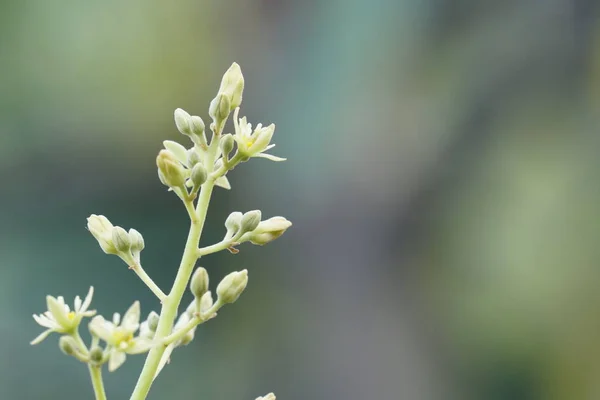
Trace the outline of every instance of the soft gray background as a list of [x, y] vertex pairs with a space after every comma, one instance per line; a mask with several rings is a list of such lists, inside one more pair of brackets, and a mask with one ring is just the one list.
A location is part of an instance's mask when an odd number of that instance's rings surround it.
[[[98, 291], [93, 304], [104, 315], [123, 310], [140, 298], [144, 314], [159, 306], [142, 284], [115, 258], [104, 255], [84, 227], [89, 213], [104, 213], [116, 224], [140, 230], [147, 240], [143, 258], [146, 269], [164, 289], [172, 282], [187, 231], [187, 217], [178, 200], [157, 181], [154, 159], [163, 139], [186, 141], [175, 129], [171, 112], [178, 106], [204, 117], [222, 75], [233, 60], [240, 63], [246, 78], [243, 112], [253, 122], [276, 122], [276, 154], [290, 158], [282, 165], [256, 159], [231, 174], [232, 192], [216, 191], [203, 244], [220, 240], [226, 215], [235, 210], [262, 209], [265, 216], [286, 215], [295, 225], [283, 238], [264, 248], [244, 246], [240, 255], [218, 254], [202, 260], [214, 283], [229, 271], [249, 268], [250, 286], [239, 302], [199, 329], [195, 343], [177, 352], [155, 386], [149, 399], [251, 399], [273, 390], [281, 400], [596, 399], [600, 396], [600, 290], [600, 156], [600, 3], [594, 0], [384, 0], [104, 1], [32, 0], [0, 2], [0, 398], [5, 399], [91, 399], [86, 368], [59, 353], [54, 336], [35, 348], [27, 343], [40, 332], [30, 315], [43, 311], [45, 294], [63, 294], [70, 300], [93, 284]], [[136, 356], [116, 373], [105, 376], [110, 399], [128, 399], [144, 357]]]

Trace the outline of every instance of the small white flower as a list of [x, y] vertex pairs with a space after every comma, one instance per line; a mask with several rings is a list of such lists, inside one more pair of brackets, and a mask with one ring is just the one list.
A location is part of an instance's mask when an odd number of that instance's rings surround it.
[[272, 393], [270, 393], [266, 395], [261, 397], [259, 397], [255, 400], [276, 400], [276, 398], [274, 394]]
[[254, 231], [250, 233], [249, 239], [253, 244], [260, 245], [266, 244], [276, 239], [282, 235], [292, 224], [290, 221], [285, 218], [280, 216], [276, 216], [264, 221], [262, 221]]
[[88, 310], [92, 300], [93, 294], [93, 287], [90, 287], [88, 294], [83, 302], [79, 296], [75, 298], [73, 311], [64, 301], [64, 299], [61, 295], [56, 298], [52, 296], [46, 296], [48, 310], [42, 314], [38, 315], [33, 315], [34, 320], [40, 325], [48, 329], [43, 332], [30, 343], [33, 345], [38, 344], [46, 338], [51, 332], [64, 333], [73, 333], [84, 317], [90, 317], [96, 314], [95, 310]]
[[87, 226], [88, 229], [98, 242], [102, 249], [106, 254], [117, 254], [118, 252], [114, 245], [112, 236], [113, 226], [112, 224], [105, 216], [92, 214], [87, 220], [88, 221]]
[[238, 151], [243, 155], [247, 157], [259, 157], [266, 158], [273, 161], [285, 161], [285, 158], [283, 158], [263, 153], [266, 151], [274, 147], [276, 145], [270, 143], [272, 137], [274, 133], [275, 127], [274, 123], [264, 128], [260, 123], [252, 132], [252, 124], [248, 123], [246, 117], [240, 118], [238, 120], [239, 107], [234, 110], [234, 117], [235, 133], [234, 138], [238, 146]]
[[147, 351], [152, 347], [152, 342], [146, 335], [135, 337], [135, 333], [140, 326], [139, 322], [140, 316], [140, 305], [137, 300], [126, 312], [121, 320], [119, 313], [115, 313], [112, 321], [105, 320], [102, 316], [98, 316], [92, 319], [89, 327], [92, 334], [105, 341], [110, 347], [108, 367], [109, 371], [114, 371], [122, 365], [126, 359], [126, 354], [139, 354]]

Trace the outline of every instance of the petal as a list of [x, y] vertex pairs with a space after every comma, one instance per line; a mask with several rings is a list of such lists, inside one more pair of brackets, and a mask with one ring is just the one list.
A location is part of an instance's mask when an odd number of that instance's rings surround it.
[[227, 190], [231, 190], [231, 186], [227, 177], [225, 176], [221, 176], [223, 177], [219, 177], [215, 182], [215, 185], [223, 188]]
[[90, 288], [82, 305], [81, 306], [80, 310], [77, 311], [81, 312], [85, 312], [90, 305], [91, 303], [94, 292], [94, 290], [93, 286], [90, 286]]
[[269, 160], [277, 162], [285, 161], [288, 159], [280, 157], [268, 154], [263, 153], [259, 153], [257, 154], [252, 157], [257, 157], [269, 159]]
[[67, 311], [66, 313], [64, 302], [60, 303], [60, 297], [58, 300], [51, 296], [47, 296], [47, 303], [48, 309], [51, 313], [54, 318], [59, 325], [65, 328], [70, 327], [71, 323], [67, 316]]
[[30, 342], [31, 345], [35, 345], [39, 343], [45, 339], [49, 334], [53, 332], [53, 330], [49, 329], [43, 332]]
[[181, 164], [186, 165], [187, 165], [187, 151], [185, 147], [178, 143], [173, 141], [168, 140], [164, 140], [163, 144], [165, 148], [173, 153], [175, 157]]
[[108, 365], [108, 368], [109, 372], [112, 372], [119, 368], [125, 361], [126, 357], [125, 353], [121, 352], [116, 349], [112, 349], [110, 353]]
[[74, 309], [72, 309], [76, 312], [78, 312], [81, 307], [82, 302], [80, 297], [78, 296], [77, 295], [74, 301]]
[[139, 301], [135, 301], [132, 305], [126, 312], [123, 317], [121, 324], [123, 328], [129, 331], [136, 331], [139, 326], [140, 314], [141, 314]]
[[45, 328], [54, 329], [59, 327], [57, 323], [54, 321], [43, 315], [35, 315], [34, 313], [33, 317], [36, 322], [37, 323]]
[[134, 344], [127, 351], [128, 354], [137, 354], [144, 353], [150, 350], [154, 344], [153, 341], [145, 338], [138, 337], [134, 339]]
[[89, 327], [91, 333], [104, 341], [108, 343], [112, 343], [113, 339], [114, 325], [106, 320], [101, 316], [97, 316], [90, 322]]

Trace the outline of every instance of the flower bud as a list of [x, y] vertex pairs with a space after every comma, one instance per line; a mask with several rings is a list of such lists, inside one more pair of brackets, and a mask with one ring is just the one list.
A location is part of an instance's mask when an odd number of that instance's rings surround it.
[[249, 238], [250, 242], [256, 245], [264, 245], [276, 239], [282, 235], [292, 224], [291, 222], [283, 217], [273, 217], [260, 223], [257, 228], [253, 231]]
[[225, 134], [220, 140], [219, 145], [224, 158], [227, 158], [233, 149], [234, 143], [234, 139], [232, 135], [230, 134]]
[[173, 154], [173, 153], [168, 150], [161, 150], [157, 156], [156, 163], [160, 173], [161, 181], [171, 188], [183, 186], [185, 180], [183, 167]]
[[90, 351], [90, 361], [97, 364], [102, 362], [103, 358], [104, 358], [103, 349], [98, 346], [94, 346]]
[[112, 240], [115, 247], [117, 251], [124, 253], [129, 251], [131, 247], [131, 242], [129, 234], [122, 228], [117, 226], [112, 229]]
[[180, 108], [177, 108], [174, 112], [174, 118], [177, 128], [181, 133], [185, 135], [189, 135], [192, 133], [191, 126], [191, 116], [187, 112]]
[[261, 210], [254, 210], [245, 213], [241, 219], [241, 230], [244, 232], [249, 232], [253, 231], [257, 228], [261, 221]]
[[246, 287], [248, 282], [248, 277], [247, 270], [243, 270], [239, 272], [233, 272], [224, 277], [222, 281], [218, 284], [217, 291], [218, 299], [222, 304], [232, 303], [236, 301], [239, 297]]
[[190, 329], [180, 340], [180, 345], [182, 345], [184, 346], [188, 344], [194, 339], [195, 333], [195, 329]]
[[207, 271], [202, 267], [198, 267], [194, 273], [191, 279], [190, 284], [190, 290], [195, 297], [195, 298], [199, 299], [208, 291], [209, 285], [209, 277]]
[[131, 243], [131, 251], [134, 253], [138, 253], [142, 251], [144, 249], [145, 245], [143, 237], [140, 232], [132, 228], [129, 231], [129, 236]]
[[59, 340], [59, 347], [61, 351], [65, 354], [70, 356], [74, 355], [77, 351], [78, 346], [74, 338], [70, 336], [61, 336]]
[[113, 243], [112, 236], [112, 232], [113, 226], [110, 222], [105, 216], [92, 214], [87, 220], [87, 227], [90, 232], [98, 242], [103, 251], [108, 254], [117, 254], [117, 251]]
[[204, 122], [201, 117], [197, 116], [192, 116], [191, 119], [192, 140], [197, 144], [204, 147], [207, 146], [207, 142], [205, 132], [205, 126]]
[[234, 62], [223, 76], [219, 90], [219, 93], [225, 94], [229, 98], [230, 106], [230, 110], [233, 110], [241, 104], [244, 85], [244, 79], [239, 65]]
[[159, 316], [156, 312], [152, 311], [149, 314], [147, 319], [148, 323], [148, 327], [150, 331], [155, 332], [158, 326], [159, 320]]
[[240, 229], [242, 217], [243, 216], [241, 212], [232, 212], [228, 217], [225, 222], [225, 226], [228, 234], [234, 234]]
[[205, 317], [204, 315], [213, 305], [213, 301], [212, 294], [210, 291], [206, 291], [200, 300], [200, 313], [203, 318]]
[[195, 186], [198, 187], [200, 186], [206, 181], [207, 177], [207, 172], [205, 168], [201, 163], [197, 163], [193, 168], [191, 174], [191, 179]]
[[226, 120], [231, 110], [230, 107], [230, 100], [225, 94], [219, 93], [211, 102], [209, 108], [209, 114], [215, 123], [220, 123]]
[[198, 150], [194, 148], [192, 148], [187, 150], [187, 164], [189, 168], [193, 168], [193, 166], [202, 161], [200, 154]]

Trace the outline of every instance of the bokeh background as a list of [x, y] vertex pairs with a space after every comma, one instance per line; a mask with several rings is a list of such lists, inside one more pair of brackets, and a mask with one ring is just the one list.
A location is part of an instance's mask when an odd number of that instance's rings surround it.
[[[165, 290], [172, 282], [187, 232], [187, 216], [179, 201], [158, 182], [154, 160], [164, 138], [186, 142], [173, 125], [172, 112], [177, 106], [204, 117], [225, 69], [234, 61], [240, 62], [247, 82], [242, 111], [252, 122], [277, 123], [275, 154], [289, 158], [285, 164], [256, 159], [231, 173], [232, 191], [216, 190], [202, 244], [217, 242], [224, 235], [223, 221], [230, 212], [262, 208], [264, 216], [285, 215], [295, 224], [280, 240], [264, 247], [243, 246], [239, 255], [217, 254], [201, 260], [215, 283], [228, 272], [248, 267], [251, 285], [238, 303], [225, 309], [217, 319], [199, 328], [195, 342], [176, 353], [152, 390], [150, 399], [253, 399], [272, 390], [284, 400], [600, 399], [600, 3], [595, 0], [378, 0], [106, 1], [33, 0], [0, 2], [0, 376], [0, 399], [88, 399], [93, 397], [85, 367], [59, 353], [54, 336], [34, 348], [27, 343], [41, 331], [30, 315], [44, 310], [46, 294], [74, 296], [96, 286], [95, 308], [107, 316], [140, 298], [144, 315], [160, 305], [120, 260], [104, 255], [84, 226], [89, 213], [106, 214], [115, 224], [140, 230], [147, 240], [142, 259], [146, 269]], [[117, 373], [105, 375], [109, 399], [127, 399], [144, 358], [134, 355]]]

